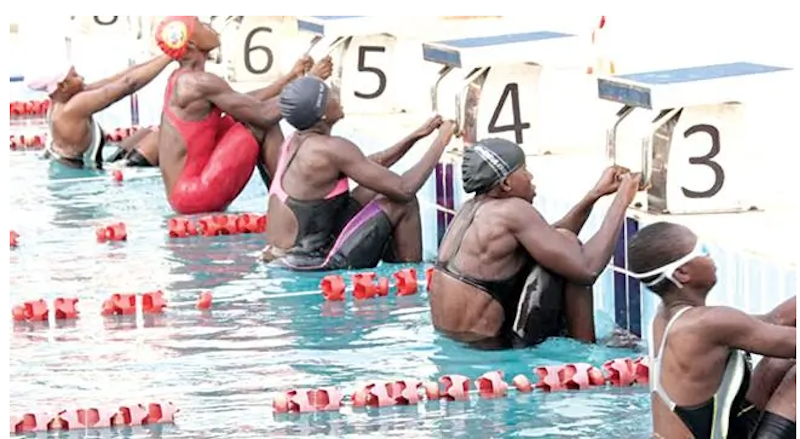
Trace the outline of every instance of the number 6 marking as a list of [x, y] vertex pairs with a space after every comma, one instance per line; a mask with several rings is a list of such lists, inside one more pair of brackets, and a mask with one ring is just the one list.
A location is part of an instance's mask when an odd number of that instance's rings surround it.
[[683, 193], [687, 198], [710, 198], [717, 194], [723, 187], [725, 179], [725, 174], [723, 168], [712, 159], [720, 153], [720, 135], [719, 131], [716, 127], [705, 124], [701, 124], [688, 128], [684, 133], [685, 139], [696, 133], [705, 133], [710, 136], [712, 145], [710, 151], [706, 154], [702, 156], [689, 158], [689, 163], [693, 165], [704, 165], [710, 167], [714, 173], [714, 183], [708, 190], [699, 192], [690, 190], [684, 187], [680, 187]]
[[[263, 27], [257, 27], [251, 30], [246, 36], [244, 44], [244, 59], [245, 69], [252, 74], [263, 74], [268, 72], [273, 65], [274, 59], [271, 49], [265, 46], [251, 46], [253, 37], [259, 32], [264, 32], [273, 33], [271, 28], [261, 26]], [[254, 68], [251, 62], [251, 53], [255, 51], [262, 51], [267, 57], [266, 65], [262, 68], [258, 69]]]

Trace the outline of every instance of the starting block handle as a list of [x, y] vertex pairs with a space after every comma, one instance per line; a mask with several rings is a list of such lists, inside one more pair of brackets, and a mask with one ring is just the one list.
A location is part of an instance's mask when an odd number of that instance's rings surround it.
[[[475, 68], [463, 81], [455, 97], [456, 121], [458, 131], [462, 130], [464, 127], [465, 110], [462, 97], [466, 92], [467, 90], [476, 79], [485, 74], [490, 70], [490, 67], [482, 67], [478, 68]], [[456, 136], [460, 138], [460, 135]]]
[[[642, 162], [641, 164], [642, 174], [641, 187], [647, 187], [652, 184], [653, 164], [653, 137], [658, 130], [665, 124], [671, 120], [682, 108], [674, 108], [667, 111], [663, 111], [649, 126], [641, 141], [641, 151]], [[617, 163], [616, 146], [616, 136], [617, 130], [622, 121], [626, 118], [634, 111], [636, 107], [625, 105], [616, 113], [617, 119], [607, 133], [607, 141], [606, 148], [607, 156], [612, 165]]]
[[431, 95], [432, 109], [435, 114], [439, 114], [438, 96], [438, 92], [441, 81], [449, 74], [455, 69], [451, 66], [445, 66], [439, 70], [437, 79], [431, 88]]

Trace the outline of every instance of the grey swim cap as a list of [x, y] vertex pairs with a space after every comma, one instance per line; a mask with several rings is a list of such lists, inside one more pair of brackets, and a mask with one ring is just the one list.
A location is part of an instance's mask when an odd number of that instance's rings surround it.
[[309, 128], [321, 120], [325, 112], [329, 91], [328, 86], [321, 80], [313, 76], [305, 76], [295, 80], [285, 87], [280, 96], [280, 109], [282, 117], [297, 130], [304, 130]]
[[510, 141], [497, 138], [491, 138], [482, 140], [465, 150], [462, 163], [462, 178], [464, 189], [468, 194], [474, 192], [481, 193], [487, 192], [525, 164], [525, 156], [521, 147]]

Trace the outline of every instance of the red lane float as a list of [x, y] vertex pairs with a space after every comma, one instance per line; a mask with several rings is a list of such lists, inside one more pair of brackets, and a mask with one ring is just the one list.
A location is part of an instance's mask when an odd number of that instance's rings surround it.
[[137, 404], [118, 406], [81, 408], [72, 408], [59, 411], [55, 414], [44, 412], [28, 412], [21, 415], [10, 415], [10, 433], [17, 434], [69, 430], [84, 430], [90, 428], [131, 427], [154, 424], [173, 423], [176, 415], [180, 410], [170, 402], [159, 402], [161, 403]]
[[98, 243], [126, 241], [127, 239], [127, 229], [125, 224], [121, 222], [118, 222], [103, 226], [99, 226], [96, 230], [96, 237]]
[[24, 150], [29, 149], [38, 150], [43, 148], [47, 141], [47, 135], [43, 134], [39, 134], [35, 135], [10, 135], [10, 150], [14, 151], [17, 150]]
[[[28, 301], [12, 307], [12, 319], [17, 322], [24, 322], [49, 321], [50, 309], [47, 302], [43, 299]], [[130, 315], [136, 313], [136, 295], [116, 293], [102, 303], [100, 315]], [[77, 319], [80, 313], [77, 308], [78, 298], [59, 298], [54, 299], [52, 310], [56, 320], [62, 320]], [[167, 302], [162, 291], [142, 293], [142, 313], [147, 314], [160, 314], [167, 305]]]
[[13, 248], [18, 246], [18, 240], [20, 236], [18, 233], [13, 230], [10, 230], [10, 247]]
[[[360, 272], [351, 276], [353, 299], [358, 300], [365, 300], [377, 297], [384, 297], [389, 294], [390, 286], [389, 279], [384, 277], [378, 278], [376, 283], [376, 272]], [[416, 294], [418, 290], [417, 272], [415, 268], [408, 268], [397, 271], [393, 274], [396, 296], [406, 296]], [[328, 275], [321, 280], [320, 287], [323, 298], [327, 301], [344, 301], [347, 288], [342, 275]]]
[[[120, 293], [116, 293], [102, 303], [101, 315], [131, 315], [136, 313], [136, 294]], [[144, 293], [142, 295], [142, 312], [145, 314], [161, 314], [164, 308], [168, 306], [162, 290]]]
[[[35, 301], [27, 301], [21, 304], [12, 307], [12, 317], [14, 321], [21, 322], [49, 321], [50, 310], [47, 303], [43, 298]], [[79, 300], [78, 298], [59, 298], [53, 300], [53, 310], [56, 320], [65, 320], [77, 318], [79, 314], [76, 305]]]
[[261, 215], [252, 213], [232, 214], [224, 214], [223, 213], [202, 216], [195, 219], [184, 217], [171, 218], [168, 222], [168, 233], [170, 238], [183, 238], [193, 236], [201, 236], [208, 237], [222, 235], [230, 235], [256, 233], [265, 233], [268, 219], [266, 214]]
[[[610, 373], [605, 377], [599, 368], [585, 363], [578, 363], [555, 366], [543, 366], [532, 369], [539, 380], [533, 386], [527, 377], [522, 374], [515, 376], [511, 386], [505, 381], [502, 370], [486, 372], [474, 381], [463, 375], [446, 375], [439, 377], [438, 382], [409, 379], [394, 381], [374, 381], [356, 386], [350, 397], [350, 403], [354, 408], [369, 407], [381, 407], [416, 404], [424, 399], [431, 400], [463, 401], [469, 399], [471, 393], [477, 393], [480, 398], [499, 398], [507, 395], [511, 387], [522, 393], [532, 392], [535, 387], [546, 392], [557, 391], [579, 390], [607, 385], [616, 386], [628, 386], [647, 383], [649, 371], [647, 358], [629, 359], [613, 359], [605, 364], [615, 366], [603, 368]], [[342, 391], [331, 386], [318, 389], [296, 389], [277, 393], [273, 399], [273, 409], [275, 413], [296, 413], [337, 410], [345, 403]], [[635, 369], [631, 379], [618, 379], [616, 370], [629, 364], [642, 366]]]
[[10, 117], [12, 118], [24, 116], [45, 116], [51, 104], [49, 100], [30, 100], [28, 101], [18, 101], [10, 102]]
[[[48, 140], [48, 136], [46, 132], [42, 131], [35, 134], [28, 134], [10, 135], [10, 150], [41, 149], [45, 146]], [[125, 128], [117, 128], [105, 134], [106, 141], [117, 143], [121, 142], [142, 129], [152, 129], [155, 127], [127, 127]], [[33, 128], [28, 129], [33, 130]]]

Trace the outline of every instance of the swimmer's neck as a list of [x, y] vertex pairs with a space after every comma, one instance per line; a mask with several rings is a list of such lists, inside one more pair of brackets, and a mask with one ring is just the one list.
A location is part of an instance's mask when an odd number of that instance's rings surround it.
[[205, 64], [205, 60], [187, 59], [183, 59], [179, 61], [179, 69], [186, 69], [196, 71], [204, 71]]
[[682, 290], [679, 292], [666, 293], [663, 297], [663, 307], [671, 313], [682, 308], [689, 307], [695, 307], [706, 306], [706, 295], [699, 292], [684, 291]]
[[299, 131], [298, 134], [316, 134], [321, 135], [330, 136], [332, 129], [332, 127], [326, 124], [322, 123], [318, 123], [318, 124], [312, 127], [302, 131]]

